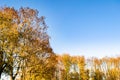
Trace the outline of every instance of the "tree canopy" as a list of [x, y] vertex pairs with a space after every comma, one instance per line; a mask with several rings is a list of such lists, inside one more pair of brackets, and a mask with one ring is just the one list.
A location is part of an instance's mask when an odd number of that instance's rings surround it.
[[[15, 10], [14, 8], [7, 7], [3, 7], [1, 8], [0, 9], [0, 64], [0, 77], [2, 73], [3, 74], [6, 74], [10, 76], [12, 80], [14, 80], [18, 77], [21, 77], [22, 79], [27, 75], [28, 77], [28, 73], [30, 73], [29, 75], [34, 73], [34, 76], [37, 76], [43, 78], [52, 78], [53, 74], [54, 76], [55, 63], [56, 65], [55, 55], [51, 47], [50, 48], [49, 37], [47, 33], [47, 26], [44, 19], [45, 19], [43, 16], [39, 17], [38, 15], [38, 11], [27, 7], [28, 8], [20, 8], [19, 10]], [[50, 70], [52, 72], [47, 72]], [[30, 77], [27, 78], [31, 78], [31, 75]]]

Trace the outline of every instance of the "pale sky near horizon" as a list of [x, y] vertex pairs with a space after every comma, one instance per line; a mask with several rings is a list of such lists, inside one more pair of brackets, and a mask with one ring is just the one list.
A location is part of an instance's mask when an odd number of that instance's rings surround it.
[[116, 56], [120, 54], [120, 1], [118, 0], [0, 0], [0, 6], [9, 6], [18, 9], [22, 6], [23, 7], [28, 7], [36, 9], [39, 11], [39, 15], [41, 16], [42, 15], [46, 17], [46, 22], [49, 27], [48, 30], [48, 32], [51, 38], [50, 41], [52, 47], [55, 53], [59, 54], [68, 53], [71, 55], [83, 55], [86, 57], [90, 57], [94, 56], [97, 57], [112, 56]]

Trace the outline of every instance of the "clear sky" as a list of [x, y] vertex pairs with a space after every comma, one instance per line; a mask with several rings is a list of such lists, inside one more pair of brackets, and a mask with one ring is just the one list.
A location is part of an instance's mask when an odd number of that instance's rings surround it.
[[46, 22], [49, 27], [48, 30], [48, 32], [51, 37], [50, 41], [51, 43], [51, 45], [55, 53], [60, 54], [64, 53], [68, 53], [71, 55], [83, 55], [87, 57], [94, 56], [98, 57], [109, 56], [115, 56], [120, 54], [120, 1], [118, 0], [0, 0], [0, 6], [9, 6], [14, 7], [17, 9], [18, 9], [22, 6], [23, 7], [28, 7], [36, 9], [39, 11], [39, 15], [42, 15], [46, 17]]

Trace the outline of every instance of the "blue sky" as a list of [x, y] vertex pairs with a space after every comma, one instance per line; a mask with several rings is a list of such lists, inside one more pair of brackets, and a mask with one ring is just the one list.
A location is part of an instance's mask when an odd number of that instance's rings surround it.
[[0, 6], [9, 6], [14, 7], [17, 9], [18, 9], [22, 6], [23, 7], [28, 7], [36, 9], [39, 11], [39, 16], [44, 15], [46, 18], [46, 22], [49, 27], [48, 30], [48, 32], [51, 37], [50, 41], [51, 43], [51, 45], [55, 53], [59, 54], [68, 53], [71, 55], [83, 55], [87, 57], [94, 56], [98, 57], [109, 56], [115, 56], [120, 54], [120, 1], [118, 0], [0, 0]]

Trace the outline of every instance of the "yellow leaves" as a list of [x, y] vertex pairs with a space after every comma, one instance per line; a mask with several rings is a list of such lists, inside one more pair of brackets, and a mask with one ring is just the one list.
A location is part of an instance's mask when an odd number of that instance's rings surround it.
[[18, 16], [17, 11], [13, 8], [7, 7], [3, 7], [5, 8], [1, 8], [3, 9], [1, 10], [3, 14], [6, 14], [8, 18], [13, 19], [18, 18]]
[[69, 71], [71, 63], [71, 56], [67, 55], [69, 54], [64, 54], [62, 57], [62, 61], [67, 72]]
[[[59, 60], [62, 61], [63, 64], [60, 65], [63, 65], [65, 68], [65, 73], [62, 75], [66, 77], [64, 78], [70, 80], [68, 79], [69, 77], [67, 76], [74, 76], [75, 71], [71, 71], [76, 67], [79, 74], [79, 79], [82, 80], [87, 80], [91, 79], [96, 80], [103, 80], [103, 77], [106, 80], [119, 80], [120, 78], [120, 58], [118, 57], [114, 58], [116, 57], [113, 58], [107, 57], [101, 59], [95, 58], [90, 58], [88, 63], [87, 63], [85, 58], [83, 57], [85, 56], [70, 56], [67, 54], [65, 54], [57, 58], [58, 60], [59, 62]], [[80, 66], [77, 68], [76, 63], [78, 65]], [[86, 64], [90, 64], [88, 66], [84, 65]], [[77, 78], [77, 77], [78, 76], [74, 77]], [[59, 67], [58, 68], [59, 70]]]
[[9, 39], [14, 41], [14, 38], [15, 40], [18, 36], [17, 26], [16, 23], [12, 23], [12, 17], [8, 16], [11, 14], [7, 13], [6, 13], [2, 11], [0, 11], [0, 31], [1, 35], [0, 36], [4, 39], [2, 40], [7, 40], [5, 39], [9, 40]]
[[[29, 72], [31, 70], [33, 71], [33, 75], [41, 77], [42, 76], [45, 80], [50, 79], [54, 76], [56, 65], [57, 62], [56, 57], [51, 48], [49, 42], [49, 37], [46, 32], [46, 25], [44, 21], [44, 19], [40, 19], [37, 14], [39, 13], [35, 10], [28, 8], [22, 8], [19, 10], [18, 11], [14, 10], [14, 8], [5, 7], [1, 9], [0, 10], [0, 47], [4, 52], [7, 56], [5, 56], [5, 60], [10, 62], [6, 62], [9, 66], [6, 67], [8, 74], [9, 75], [13, 77], [15, 77], [16, 76], [10, 74], [18, 74], [17, 72], [21, 71], [24, 76], [25, 76], [24, 72], [27, 71]], [[37, 71], [39, 73], [34, 73]], [[18, 70], [19, 71], [14, 71], [14, 70]], [[10, 69], [9, 67], [10, 65]]]

